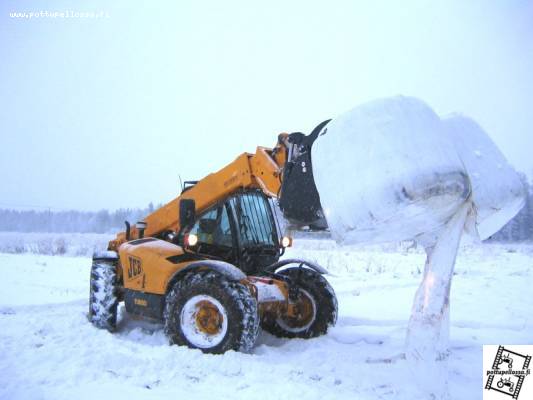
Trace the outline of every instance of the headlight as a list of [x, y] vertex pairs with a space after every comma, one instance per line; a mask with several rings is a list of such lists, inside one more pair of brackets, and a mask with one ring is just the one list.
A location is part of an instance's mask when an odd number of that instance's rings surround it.
[[192, 247], [196, 245], [198, 242], [198, 236], [194, 234], [187, 234], [184, 241], [186, 246], [188, 247]]
[[283, 236], [280, 242], [281, 246], [284, 248], [286, 248], [292, 246], [292, 238], [287, 236]]

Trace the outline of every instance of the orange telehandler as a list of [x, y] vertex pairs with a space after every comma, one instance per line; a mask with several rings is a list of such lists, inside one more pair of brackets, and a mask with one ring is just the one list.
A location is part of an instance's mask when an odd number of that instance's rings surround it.
[[249, 351], [254, 344], [260, 327], [276, 336], [308, 338], [325, 334], [329, 326], [336, 324], [337, 302], [334, 291], [323, 276], [327, 272], [321, 267], [308, 261], [296, 259], [278, 260], [293, 239], [282, 236], [272, 201], [277, 198], [285, 217], [294, 228], [305, 225], [326, 226], [311, 168], [311, 146], [319, 134], [324, 134], [328, 121], [324, 121], [307, 136], [301, 133], [280, 134], [273, 150], [259, 146], [254, 154], [244, 153], [226, 167], [196, 182], [186, 182], [180, 195], [133, 226], [126, 222], [126, 230], [109, 243], [107, 251], [94, 253], [91, 272], [89, 320], [97, 327], [113, 331], [116, 327], [118, 302], [124, 301], [126, 312], [163, 321], [165, 333], [171, 344], [180, 344], [212, 353], [221, 353], [231, 349]]

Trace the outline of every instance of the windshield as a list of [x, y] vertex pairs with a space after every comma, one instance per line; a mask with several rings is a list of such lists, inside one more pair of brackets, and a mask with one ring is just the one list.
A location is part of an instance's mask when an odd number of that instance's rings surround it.
[[232, 198], [230, 202], [235, 211], [241, 243], [243, 247], [265, 246], [277, 246], [277, 237], [272, 212], [270, 205], [264, 195], [254, 192], [241, 194]]

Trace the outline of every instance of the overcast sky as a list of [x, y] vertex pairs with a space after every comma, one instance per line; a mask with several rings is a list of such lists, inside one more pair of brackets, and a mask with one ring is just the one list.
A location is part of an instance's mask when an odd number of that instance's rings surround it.
[[[318, 123], [371, 99], [399, 94], [421, 97], [441, 115], [456, 111], [472, 116], [483, 126], [515, 167], [533, 177], [533, 2], [518, 0], [484, 1], [262, 1], [168, 1], [37, 1], [4, 1], [0, 2], [0, 208], [29, 207], [96, 210], [102, 208], [143, 207], [149, 202], [166, 202], [178, 194], [180, 174], [183, 180], [198, 179], [224, 166], [244, 151], [254, 151], [256, 145], [272, 146], [281, 131], [309, 131]], [[104, 12], [102, 18], [12, 18], [9, 12], [39, 12]]]

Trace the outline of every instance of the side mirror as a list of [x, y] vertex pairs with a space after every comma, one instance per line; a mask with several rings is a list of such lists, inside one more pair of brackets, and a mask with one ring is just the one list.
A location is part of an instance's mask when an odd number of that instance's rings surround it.
[[181, 199], [179, 205], [179, 212], [180, 226], [181, 228], [188, 227], [192, 226], [195, 222], [196, 218], [195, 209], [195, 201], [192, 199]]

